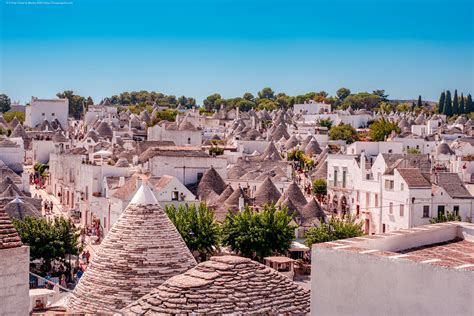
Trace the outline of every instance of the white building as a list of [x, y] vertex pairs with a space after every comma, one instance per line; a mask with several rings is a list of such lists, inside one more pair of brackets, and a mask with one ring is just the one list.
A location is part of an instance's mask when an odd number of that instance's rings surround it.
[[35, 97], [32, 97], [30, 104], [26, 106], [25, 119], [25, 125], [33, 128], [40, 124], [45, 120], [50, 122], [57, 119], [61, 125], [63, 129], [66, 129], [68, 125], [69, 102], [68, 99], [39, 99]]
[[178, 146], [201, 146], [202, 142], [202, 134], [201, 130], [197, 128], [191, 123], [187, 121], [182, 121], [179, 125], [175, 123], [167, 123], [157, 124], [147, 129], [147, 140], [152, 141], [172, 141]]
[[309, 102], [301, 104], [295, 104], [293, 108], [293, 111], [296, 115], [297, 113], [308, 114], [315, 114], [330, 113], [331, 111], [331, 105], [326, 103], [316, 102], [312, 100]]
[[370, 238], [360, 237], [312, 245], [311, 314], [316, 315], [474, 315], [473, 287], [474, 281], [472, 258], [474, 251], [474, 224], [451, 222], [432, 225], [375, 236]]

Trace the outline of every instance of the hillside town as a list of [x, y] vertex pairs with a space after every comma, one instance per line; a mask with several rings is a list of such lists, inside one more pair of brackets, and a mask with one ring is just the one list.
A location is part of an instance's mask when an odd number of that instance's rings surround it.
[[[258, 96], [240, 100], [238, 104], [210, 96], [201, 107], [193, 101], [171, 107], [152, 101], [122, 104], [121, 97], [83, 102], [79, 112], [71, 95], [46, 99], [33, 97], [25, 107], [14, 103], [0, 118], [0, 296], [0, 315], [96, 314], [109, 315], [183, 315], [188, 314], [291, 315], [391, 314], [474, 315], [473, 283], [474, 279], [474, 111], [471, 98], [443, 93], [439, 102], [392, 103], [380, 91], [373, 94], [386, 100], [373, 107], [370, 103], [345, 105], [353, 95], [340, 90], [334, 99], [313, 95], [276, 108], [256, 98], [278, 101], [266, 87]], [[253, 102], [261, 106], [246, 106]]]

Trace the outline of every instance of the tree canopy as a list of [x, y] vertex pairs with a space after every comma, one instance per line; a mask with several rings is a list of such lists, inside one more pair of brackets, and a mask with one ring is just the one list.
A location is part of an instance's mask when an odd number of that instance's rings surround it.
[[228, 246], [234, 251], [242, 256], [261, 261], [266, 257], [275, 254], [283, 254], [287, 252], [290, 247], [292, 241], [295, 237], [295, 226], [291, 225], [292, 216], [288, 215], [288, 208], [272, 205], [266, 205], [258, 212], [248, 206], [244, 210], [234, 214], [229, 212], [223, 225], [222, 230], [222, 241], [223, 245]]
[[53, 223], [44, 218], [27, 217], [23, 220], [12, 219], [13, 224], [17, 230], [23, 243], [30, 246], [30, 254], [31, 260], [39, 259], [43, 259], [44, 263], [41, 269], [44, 272], [49, 272], [51, 269], [51, 263], [54, 259], [65, 263], [66, 255], [78, 255], [81, 250], [79, 244], [79, 238], [80, 234], [78, 230], [71, 221], [63, 218], [56, 218]]
[[357, 140], [358, 139], [357, 132], [350, 124], [345, 124], [341, 123], [338, 125], [332, 126], [330, 130], [329, 131], [329, 136], [331, 140], [343, 140], [347, 142], [347, 143], [351, 143]]
[[5, 94], [0, 94], [0, 112], [4, 113], [5, 112], [9, 111], [11, 107], [11, 101], [9, 97]]
[[179, 205], [179, 207], [175, 207], [174, 205], [167, 205], [165, 208], [166, 213], [175, 226], [190, 250], [199, 252], [201, 259], [204, 260], [213, 253], [219, 244], [219, 238], [220, 228], [216, 221], [215, 222], [214, 214], [204, 203], [200, 203], [197, 207], [193, 204], [187, 205]]
[[362, 236], [364, 233], [362, 229], [363, 223], [357, 223], [354, 218], [347, 216], [345, 219], [331, 218], [328, 223], [321, 223], [321, 225], [316, 227], [312, 227], [307, 230], [305, 234], [305, 244], [309, 247], [313, 244], [354, 237]]
[[75, 119], [79, 119], [83, 113], [84, 107], [86, 100], [83, 96], [75, 95], [73, 91], [69, 90], [66, 90], [66, 91], [58, 93], [55, 95], [59, 98], [67, 98], [69, 102], [69, 115], [73, 116]]
[[386, 140], [386, 137], [389, 136], [392, 131], [394, 131], [398, 133], [400, 133], [400, 128], [398, 128], [397, 124], [393, 122], [391, 122], [383, 118], [378, 120], [377, 120], [370, 125], [369, 137], [374, 141], [382, 141]]

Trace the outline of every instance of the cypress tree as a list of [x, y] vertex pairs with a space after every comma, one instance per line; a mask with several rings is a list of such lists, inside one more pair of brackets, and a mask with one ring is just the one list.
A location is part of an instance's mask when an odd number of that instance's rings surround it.
[[466, 105], [465, 104], [465, 100], [462, 92], [461, 95], [459, 109], [460, 113], [467, 113]]
[[457, 88], [454, 93], [453, 99], [453, 103], [452, 110], [453, 115], [460, 114], [459, 103]]
[[453, 115], [452, 102], [450, 90], [447, 90], [446, 93], [446, 97], [443, 110], [443, 114], [444, 114], [448, 117], [452, 116]]
[[445, 98], [445, 92], [443, 91], [440, 96], [438, 106], [438, 113], [442, 114], [444, 110]]
[[467, 113], [471, 113], [474, 112], [474, 105], [472, 99], [471, 94], [468, 94], [466, 104]]
[[419, 95], [417, 103], [417, 107], [421, 109], [422, 107], [422, 100], [421, 95]]

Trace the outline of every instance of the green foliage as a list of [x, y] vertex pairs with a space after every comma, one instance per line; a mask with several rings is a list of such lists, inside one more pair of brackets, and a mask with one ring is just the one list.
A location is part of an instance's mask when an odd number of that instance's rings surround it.
[[322, 179], [317, 179], [313, 181], [313, 185], [312, 189], [313, 193], [317, 195], [318, 199], [319, 199], [323, 196], [327, 195], [327, 183], [326, 179], [320, 178]]
[[336, 91], [336, 96], [337, 96], [339, 100], [343, 101], [346, 97], [350, 95], [351, 93], [350, 89], [349, 89], [342, 87]]
[[354, 218], [348, 216], [346, 219], [331, 218], [328, 223], [321, 223], [321, 225], [317, 227], [312, 227], [306, 232], [305, 237], [305, 244], [310, 247], [312, 244], [325, 242], [342, 239], [355, 237], [362, 236], [364, 233], [362, 229], [363, 223], [356, 223]]
[[171, 108], [176, 108], [180, 104], [186, 108], [190, 108], [196, 105], [196, 101], [194, 98], [182, 96], [178, 98], [173, 95], [166, 95], [159, 92], [142, 90], [140, 91], [123, 92], [119, 95], [114, 95], [108, 99], [112, 105], [120, 105], [124, 106], [141, 104], [152, 105], [156, 103], [156, 105]]
[[346, 124], [340, 123], [340, 124], [336, 126], [332, 126], [330, 130], [329, 131], [329, 136], [331, 140], [343, 140], [347, 142], [349, 144], [357, 140], [358, 139], [357, 132], [350, 124]]
[[387, 100], [388, 95], [386, 93], [385, 95], [385, 90], [379, 89], [377, 90], [373, 90], [372, 94], [379, 97], [382, 101], [387, 101], [388, 99]]
[[159, 122], [165, 120], [170, 122], [174, 122], [178, 113], [178, 111], [173, 109], [165, 109], [163, 110], [157, 111], [157, 113], [155, 117], [152, 117], [150, 123], [149, 122], [148, 126], [153, 126], [157, 124]]
[[459, 101], [457, 89], [456, 89], [454, 93], [453, 99], [453, 103], [452, 107], [453, 111], [453, 114], [460, 114], [459, 103]]
[[223, 155], [224, 153], [224, 148], [218, 147], [217, 145], [213, 145], [209, 150], [209, 154], [211, 155], [220, 156], [218, 155]]
[[392, 131], [399, 133], [400, 131], [396, 123], [388, 121], [383, 118], [376, 121], [370, 125], [369, 137], [374, 141], [383, 141], [385, 140], [387, 136], [389, 136]]
[[341, 105], [342, 109], [346, 109], [350, 106], [354, 109], [359, 109], [363, 108], [364, 109], [371, 110], [377, 107], [382, 100], [380, 96], [378, 95], [371, 94], [367, 92], [362, 92], [350, 95], [345, 98]]
[[438, 104], [438, 113], [442, 114], [444, 111], [444, 107], [446, 96], [445, 92], [443, 91], [440, 96]]
[[417, 101], [417, 107], [422, 108], [422, 98], [420, 94]]
[[461, 93], [459, 108], [459, 113], [462, 114], [467, 113], [466, 105], [465, 103], [465, 99], [463, 93]]
[[54, 222], [50, 222], [45, 218], [26, 217], [24, 220], [13, 219], [13, 224], [17, 230], [23, 243], [30, 246], [30, 254], [31, 260], [40, 259], [44, 260], [41, 270], [45, 272], [49, 272], [51, 268], [51, 264], [52, 260], [58, 260], [64, 262], [67, 255], [79, 255], [81, 250], [79, 243], [80, 230], [69, 220], [62, 218], [56, 218]]
[[301, 150], [296, 149], [291, 151], [290, 151], [287, 156], [287, 160], [290, 161], [296, 161], [300, 162], [300, 167], [302, 168], [307, 167], [311, 167], [314, 165], [314, 161]]
[[206, 98], [203, 102], [206, 109], [208, 111], [214, 110], [218, 110], [219, 109], [221, 105], [218, 100], [222, 100], [221, 94], [215, 93]]
[[11, 101], [9, 97], [5, 94], [0, 94], [0, 112], [6, 112], [10, 110], [11, 106]]
[[381, 103], [380, 101], [379, 107], [378, 105], [379, 110], [385, 113], [390, 113], [393, 109], [393, 105], [388, 102], [382, 101]]
[[444, 114], [449, 117], [449, 116], [453, 115], [452, 101], [451, 94], [451, 93], [448, 89], [446, 92], [446, 96], [444, 105], [443, 110], [443, 114]]
[[331, 119], [327, 118], [328, 119], [319, 119], [317, 122], [318, 125], [322, 127], [326, 127], [328, 130], [331, 129], [333, 123]]
[[411, 110], [412, 110], [412, 105], [408, 103], [401, 103], [397, 105], [397, 111], [400, 112], [407, 112]]
[[471, 94], [468, 94], [466, 102], [466, 113], [470, 113], [474, 112], [474, 105]]
[[410, 148], [408, 148], [406, 152], [408, 154], [421, 154], [421, 151], [419, 149], [412, 147]]
[[38, 174], [42, 176], [46, 176], [47, 175], [46, 170], [50, 169], [48, 164], [36, 163], [34, 166], [34, 170], [38, 172]]
[[265, 99], [274, 100], [275, 98], [275, 94], [273, 90], [269, 87], [265, 87], [265, 88], [258, 92], [258, 95], [259, 99]]
[[73, 91], [69, 90], [66, 90], [66, 91], [58, 93], [55, 95], [59, 98], [67, 98], [69, 102], [69, 115], [73, 116], [75, 119], [79, 119], [81, 116], [83, 112], [86, 99], [84, 97], [77, 95], [75, 95]]
[[4, 119], [8, 122], [10, 122], [16, 117], [19, 121], [23, 123], [25, 119], [25, 113], [23, 112], [5, 112], [7, 113], [3, 113], [3, 115]]
[[455, 215], [454, 212], [451, 212], [447, 211], [446, 214], [441, 214], [440, 216], [432, 218], [430, 221], [431, 224], [447, 222], [452, 221], [461, 221], [461, 217], [459, 215]]
[[223, 225], [222, 230], [222, 244], [229, 247], [242, 256], [261, 261], [266, 257], [275, 254], [283, 254], [287, 252], [295, 235], [295, 230], [296, 226], [291, 225], [292, 216], [288, 215], [288, 211], [285, 207], [279, 208], [273, 204], [271, 205], [266, 205], [258, 212], [247, 206], [243, 211], [234, 214], [229, 212]]
[[190, 250], [199, 252], [201, 258], [204, 260], [209, 256], [213, 254], [214, 250], [219, 246], [219, 238], [220, 228], [214, 218], [214, 214], [204, 203], [200, 203], [197, 208], [194, 204], [188, 205], [181, 205], [177, 208], [173, 205], [167, 205], [165, 208], [166, 213], [175, 226]]

